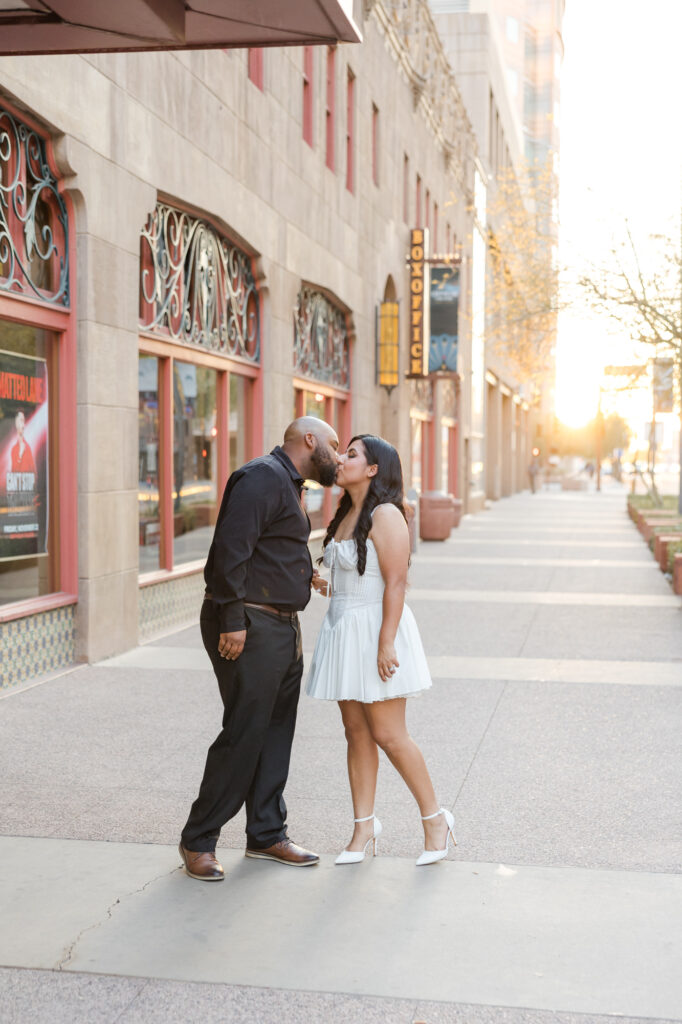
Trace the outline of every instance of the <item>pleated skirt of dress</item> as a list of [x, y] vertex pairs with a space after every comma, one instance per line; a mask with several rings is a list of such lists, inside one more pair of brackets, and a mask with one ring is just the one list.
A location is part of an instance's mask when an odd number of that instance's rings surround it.
[[317, 641], [306, 685], [306, 695], [319, 699], [336, 701], [349, 700], [370, 703], [415, 695], [431, 687], [432, 681], [418, 628], [411, 609], [405, 604], [396, 637], [395, 646], [399, 667], [388, 682], [382, 681], [377, 668], [378, 643], [383, 614], [382, 602], [359, 603], [336, 600], [332, 596], [332, 603], [324, 620]]

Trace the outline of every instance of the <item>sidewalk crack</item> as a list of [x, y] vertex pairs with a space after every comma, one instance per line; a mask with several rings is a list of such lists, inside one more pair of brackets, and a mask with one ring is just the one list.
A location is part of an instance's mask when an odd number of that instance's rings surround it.
[[126, 900], [142, 893], [153, 883], [178, 871], [180, 867], [175, 867], [169, 871], [165, 871], [149, 880], [141, 887], [119, 896], [110, 904], [101, 920], [97, 921], [81, 930], [66, 949], [64, 954], [55, 966], [55, 970], [62, 971], [67, 969], [74, 956], [75, 950], [82, 939], [87, 933], [98, 928], [112, 918], [116, 907]]

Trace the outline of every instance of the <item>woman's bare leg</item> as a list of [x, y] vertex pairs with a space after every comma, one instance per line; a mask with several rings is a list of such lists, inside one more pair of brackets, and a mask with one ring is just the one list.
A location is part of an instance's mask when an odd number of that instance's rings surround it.
[[[385, 753], [400, 774], [415, 798], [422, 816], [433, 814], [439, 809], [432, 783], [421, 751], [409, 734], [405, 723], [406, 698], [398, 698], [393, 700], [381, 701], [363, 706], [373, 740]], [[445, 817], [441, 815], [423, 823], [426, 850], [444, 849], [448, 829]]]
[[[374, 807], [378, 767], [378, 749], [371, 733], [368, 721], [365, 714], [364, 705], [357, 701], [339, 701], [347, 742], [347, 756], [348, 772], [354, 812], [354, 818], [365, 818], [374, 813]], [[355, 823], [352, 840], [345, 849], [352, 851], [361, 851], [367, 841], [373, 834], [373, 821]]]

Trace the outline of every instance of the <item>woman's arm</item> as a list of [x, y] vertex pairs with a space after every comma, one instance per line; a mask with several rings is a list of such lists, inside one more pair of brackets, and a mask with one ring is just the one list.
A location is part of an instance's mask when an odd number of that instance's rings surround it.
[[380, 633], [377, 662], [379, 674], [383, 681], [389, 681], [399, 664], [395, 650], [395, 638], [403, 610], [409, 558], [409, 538], [407, 525], [401, 513], [393, 504], [378, 506], [374, 513], [371, 534], [371, 538], [376, 549], [385, 586], [383, 600], [383, 615]]

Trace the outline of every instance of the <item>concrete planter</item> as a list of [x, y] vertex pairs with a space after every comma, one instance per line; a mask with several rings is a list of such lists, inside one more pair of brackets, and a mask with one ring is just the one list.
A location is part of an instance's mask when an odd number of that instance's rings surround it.
[[422, 540], [445, 540], [449, 537], [453, 524], [453, 511], [455, 499], [450, 495], [440, 492], [425, 492], [420, 498], [420, 536]]
[[651, 538], [654, 527], [659, 526], [663, 526], [669, 523], [671, 524], [679, 519], [679, 513], [675, 510], [647, 510], [647, 513], [641, 514], [638, 524], [643, 537], [647, 543]]
[[660, 567], [662, 572], [667, 572], [668, 568], [668, 544], [682, 541], [682, 531], [674, 532], [671, 529], [670, 533], [660, 533], [655, 536], [654, 541], [654, 556]]
[[682, 595], [682, 553], [677, 553], [674, 559], [673, 572], [673, 589], [676, 594]]

